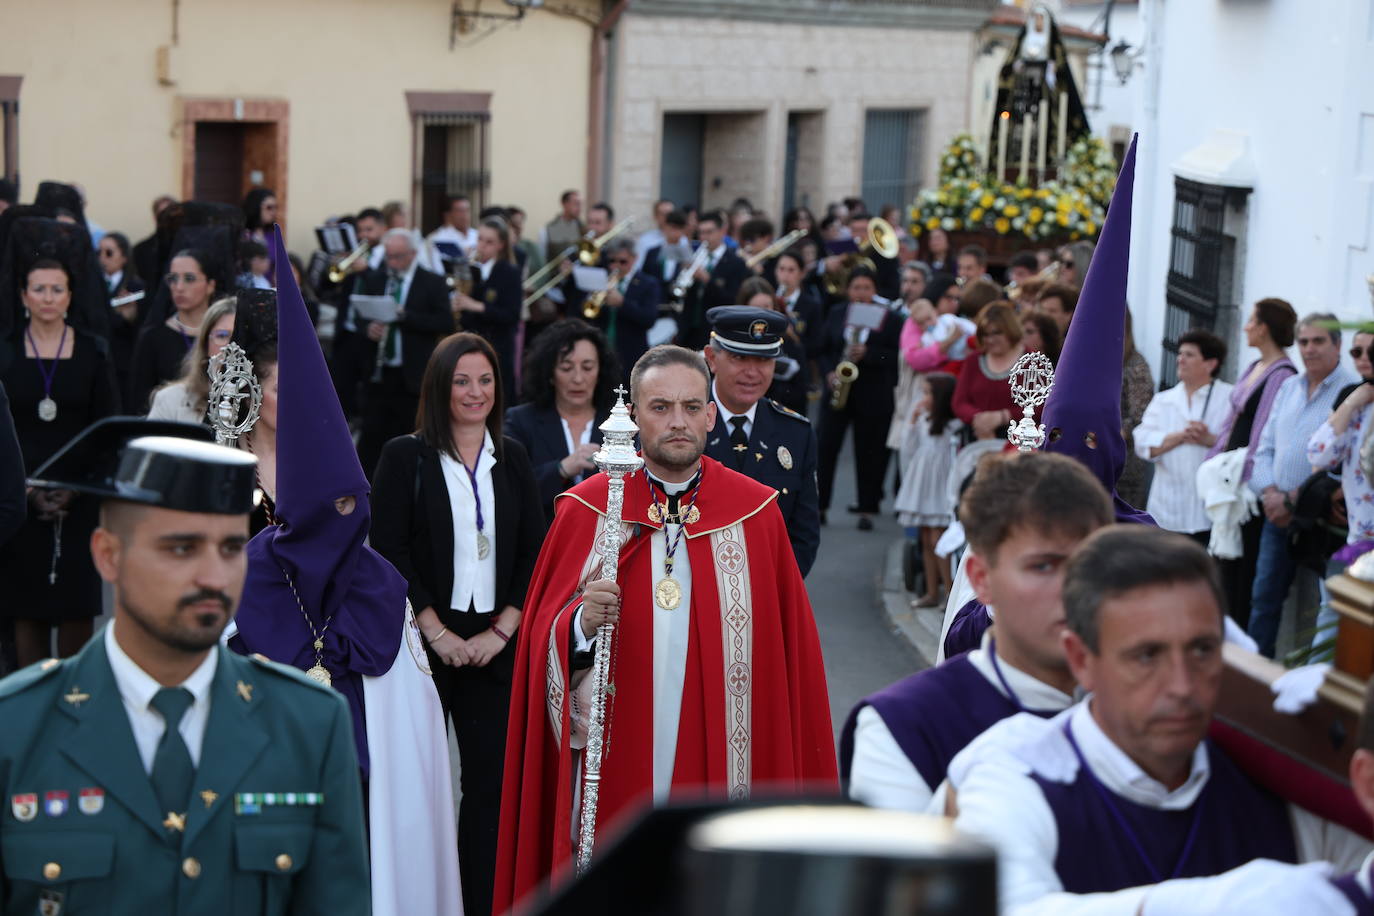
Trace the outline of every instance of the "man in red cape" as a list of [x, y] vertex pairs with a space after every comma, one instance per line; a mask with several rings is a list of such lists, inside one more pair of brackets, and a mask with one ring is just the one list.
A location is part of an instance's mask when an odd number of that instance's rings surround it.
[[558, 497], [558, 509], [529, 589], [515, 669], [505, 767], [494, 911], [502, 914], [571, 865], [580, 789], [583, 711], [590, 708], [589, 650], [599, 622], [616, 623], [608, 691], [597, 825], [599, 838], [619, 815], [631, 817], [652, 804], [672, 800], [837, 791], [837, 769], [823, 660], [811, 608], [773, 491], [703, 455], [707, 431], [715, 421], [707, 370], [700, 354], [666, 345], [647, 352], [634, 367], [631, 384], [646, 469], [625, 478], [619, 585], [601, 579], [598, 548], [604, 526], [609, 478], [599, 473]]

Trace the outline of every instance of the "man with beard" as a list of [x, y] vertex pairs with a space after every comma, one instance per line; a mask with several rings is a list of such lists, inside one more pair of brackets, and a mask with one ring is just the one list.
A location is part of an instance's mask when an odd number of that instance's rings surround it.
[[506, 911], [568, 866], [577, 815], [577, 797], [595, 634], [603, 622], [615, 627], [596, 832], [649, 806], [683, 798], [745, 799], [755, 790], [772, 794], [836, 790], [836, 766], [823, 662], [811, 608], [773, 490], [702, 455], [716, 412], [705, 362], [699, 354], [672, 345], [648, 350], [631, 371], [631, 398], [643, 448], [644, 470], [625, 478], [622, 518], [625, 536], [616, 582], [602, 578], [597, 544], [606, 523], [607, 477], [599, 473], [558, 497], [556, 515], [528, 592], [513, 685], [495, 894], [497, 913]]
[[90, 538], [94, 564], [114, 594], [114, 620], [75, 657], [38, 663], [0, 682], [0, 789], [10, 808], [0, 822], [0, 912], [70, 914], [368, 912], [369, 893], [358, 765], [345, 701], [290, 668], [238, 656], [217, 644], [243, 590], [256, 461], [248, 454], [198, 440], [209, 432], [179, 424], [114, 419], [90, 427], [36, 472], [31, 487], [72, 489], [102, 498], [100, 525]]

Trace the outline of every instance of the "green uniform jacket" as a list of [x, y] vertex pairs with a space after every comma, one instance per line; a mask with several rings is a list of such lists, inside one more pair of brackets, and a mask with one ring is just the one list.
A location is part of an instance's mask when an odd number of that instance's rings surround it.
[[371, 904], [358, 764], [346, 703], [338, 693], [313, 683], [293, 669], [237, 655], [221, 647], [211, 692], [208, 720], [183, 831], [168, 827], [139, 755], [101, 634], [97, 635], [75, 658], [32, 666], [0, 682], [0, 912], [17, 916], [69, 916], [139, 914], [368, 914]]

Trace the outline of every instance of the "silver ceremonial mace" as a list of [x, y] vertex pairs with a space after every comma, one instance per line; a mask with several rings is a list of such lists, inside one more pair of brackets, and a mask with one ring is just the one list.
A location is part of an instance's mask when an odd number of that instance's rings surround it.
[[1008, 441], [1022, 452], [1037, 450], [1044, 445], [1046, 437], [1045, 425], [1034, 423], [1034, 409], [1044, 404], [1053, 388], [1055, 375], [1053, 364], [1042, 352], [1031, 351], [1022, 355], [1015, 363], [1008, 378], [1013, 401], [1023, 409], [1023, 415], [1019, 422], [1013, 419], [1008, 428]]
[[[604, 436], [601, 448], [592, 459], [608, 479], [608, 490], [605, 526], [597, 549], [601, 556], [601, 579], [617, 580], [619, 554], [622, 542], [624, 478], [643, 467], [643, 460], [635, 451], [634, 441], [638, 431], [624, 402], [625, 389], [621, 386], [616, 389], [617, 401], [608, 418], [599, 428]], [[614, 626], [603, 623], [598, 629], [592, 673], [592, 707], [589, 714], [583, 769], [583, 777], [576, 870], [578, 874], [584, 873], [589, 865], [593, 851], [604, 745], [606, 702]]]
[[261, 387], [254, 374], [253, 365], [239, 345], [231, 342], [218, 354], [210, 360], [207, 369], [210, 381], [207, 403], [208, 419], [215, 432], [217, 444], [232, 447], [241, 436], [252, 429], [259, 418], [263, 395]]

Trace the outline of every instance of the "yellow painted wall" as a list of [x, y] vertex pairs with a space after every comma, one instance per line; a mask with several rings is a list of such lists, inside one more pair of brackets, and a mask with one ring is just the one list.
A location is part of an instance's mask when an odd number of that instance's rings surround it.
[[[151, 230], [150, 202], [159, 192], [180, 196], [182, 164], [178, 101], [182, 97], [246, 97], [289, 101], [288, 243], [298, 251], [314, 247], [312, 227], [326, 216], [411, 196], [412, 131], [405, 91], [490, 92], [489, 160], [492, 202], [519, 204], [528, 211], [531, 230], [554, 215], [560, 191], [585, 183], [591, 28], [579, 19], [538, 10], [472, 44], [473, 32], [449, 50], [449, 0], [181, 0], [173, 70], [176, 86], [160, 86], [156, 72], [157, 47], [172, 43], [172, 0], [51, 0], [29, 4], [0, 0], [0, 74], [21, 74], [19, 162], [25, 201], [44, 178], [81, 182], [87, 190], [90, 216], [107, 229], [124, 231], [136, 239]], [[595, 16], [596, 0], [562, 0], [561, 6]], [[482, 10], [506, 12], [511, 9], [497, 0], [483, 0]]]

